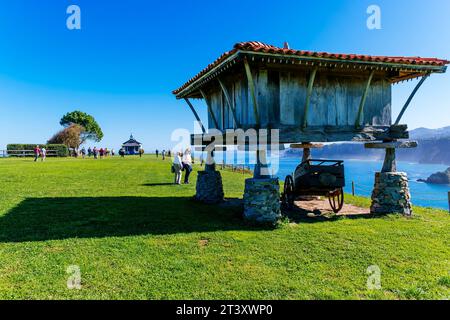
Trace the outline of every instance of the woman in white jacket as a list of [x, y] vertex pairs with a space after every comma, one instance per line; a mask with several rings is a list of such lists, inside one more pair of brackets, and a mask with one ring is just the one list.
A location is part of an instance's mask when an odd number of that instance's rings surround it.
[[181, 184], [182, 172], [182, 165], [181, 154], [177, 152], [173, 159], [173, 163], [172, 165], [173, 171], [175, 175], [175, 184]]
[[189, 178], [190, 174], [192, 171], [192, 160], [191, 153], [190, 149], [186, 149], [182, 161], [182, 165], [185, 171], [184, 185], [185, 184], [189, 184]]

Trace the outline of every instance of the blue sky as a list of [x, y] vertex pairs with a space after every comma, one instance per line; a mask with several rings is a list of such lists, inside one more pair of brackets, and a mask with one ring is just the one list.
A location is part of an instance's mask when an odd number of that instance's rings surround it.
[[[367, 54], [428, 56], [450, 59], [450, 0], [411, 1], [401, 0], [382, 0], [276, 1], [251, 1], [173, 0], [169, 1], [135, 0], [120, 1], [90, 0], [71, 0], [12, 1], [0, 0], [0, 150], [8, 143], [43, 143], [60, 128], [59, 120], [64, 113], [78, 109], [93, 114], [105, 132], [105, 139], [97, 145], [117, 148], [132, 134], [143, 142], [146, 151], [171, 147], [171, 132], [178, 127], [192, 130], [194, 118], [183, 101], [176, 101], [171, 92], [237, 42], [255, 40], [281, 46], [287, 40], [294, 49]], [[404, 118], [411, 128], [422, 127], [435, 128], [450, 125], [450, 74], [434, 75], [424, 84]], [[382, 30], [370, 30], [366, 28], [367, 8], [371, 3], [381, 7]], [[394, 86], [394, 116], [396, 116], [416, 81]], [[66, 8], [74, 3], [81, 8], [81, 30], [68, 30], [66, 26]], [[195, 102], [202, 119], [206, 118], [205, 105]]]

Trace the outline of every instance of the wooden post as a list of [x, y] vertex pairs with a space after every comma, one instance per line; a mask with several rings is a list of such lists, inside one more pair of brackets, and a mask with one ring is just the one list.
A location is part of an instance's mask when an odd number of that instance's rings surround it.
[[199, 116], [194, 107], [191, 103], [188, 98], [184, 98], [184, 99], [190, 108], [194, 116], [201, 127], [203, 133], [206, 133], [206, 130]]
[[423, 76], [419, 83], [416, 86], [406, 102], [396, 120], [394, 125], [398, 125], [403, 115], [407, 109], [415, 95], [425, 81], [430, 75], [429, 72], [427, 75]]
[[306, 99], [304, 107], [303, 123], [302, 127], [304, 130], [307, 126], [307, 120], [309, 111], [310, 101], [311, 96], [315, 79], [317, 71], [318, 71], [318, 67], [316, 67], [311, 72], [308, 84]]
[[369, 90], [375, 71], [376, 70], [372, 70], [372, 72], [370, 73], [368, 81], [367, 81], [365, 89], [361, 99], [359, 107], [358, 112], [357, 118], [355, 123], [355, 127], [359, 128], [361, 126], [362, 122], [362, 118], [365, 104]]
[[311, 159], [311, 149], [309, 148], [304, 148], [303, 150], [302, 163]]
[[260, 123], [258, 107], [254, 82], [250, 67], [248, 62], [246, 58], [244, 60], [244, 65], [248, 83], [253, 104], [253, 108], [255, 120], [256, 122], [256, 126], [259, 127]]
[[355, 184], [353, 180], [352, 183], [352, 195], [355, 196]]
[[232, 100], [230, 95], [223, 82], [218, 78], [218, 81], [221, 87], [225, 97], [227, 104], [231, 110], [235, 122], [235, 126], [237, 127], [241, 127], [240, 126], [236, 112], [235, 107]]
[[449, 209], [449, 213], [450, 211], [450, 191], [448, 191], [448, 199]]
[[216, 129], [220, 129], [218, 122], [213, 112], [210, 102], [208, 100], [206, 95], [203, 90], [199, 90], [204, 99], [208, 109], [209, 113], [210, 114], [213, 121], [214, 125]]
[[381, 173], [382, 172], [396, 172], [396, 158], [395, 149], [393, 148], [386, 148], [385, 152], [386, 152], [384, 161], [382, 169]]

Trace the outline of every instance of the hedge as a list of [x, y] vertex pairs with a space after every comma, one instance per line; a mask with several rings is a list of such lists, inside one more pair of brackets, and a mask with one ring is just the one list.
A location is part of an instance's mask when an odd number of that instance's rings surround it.
[[[41, 147], [45, 147], [47, 151], [52, 151], [56, 151], [56, 156], [59, 157], [65, 157], [69, 156], [69, 150], [66, 145], [60, 144], [8, 144], [7, 147], [8, 156], [22, 156], [31, 157], [35, 155], [33, 151], [36, 145], [38, 145]], [[16, 151], [22, 151], [24, 150], [28, 151], [24, 154], [15, 152]], [[55, 156], [52, 152], [47, 155], [50, 156]]]

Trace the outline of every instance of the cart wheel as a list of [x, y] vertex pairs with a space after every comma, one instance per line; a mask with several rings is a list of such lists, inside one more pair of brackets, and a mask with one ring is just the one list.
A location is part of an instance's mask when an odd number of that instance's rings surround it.
[[339, 188], [329, 193], [328, 197], [330, 205], [334, 213], [336, 214], [342, 210], [344, 202], [344, 195], [343, 188]]
[[284, 191], [282, 199], [282, 201], [285, 207], [289, 209], [292, 209], [294, 202], [294, 184], [293, 179], [291, 175], [287, 175], [285, 179], [284, 186]]

